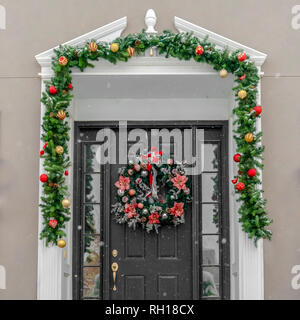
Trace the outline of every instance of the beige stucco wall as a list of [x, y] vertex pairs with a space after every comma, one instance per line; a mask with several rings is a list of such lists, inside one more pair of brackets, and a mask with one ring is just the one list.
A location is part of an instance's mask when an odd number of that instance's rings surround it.
[[7, 14], [7, 27], [5, 31], [0, 30], [0, 207], [0, 265], [5, 265], [7, 272], [7, 290], [0, 290], [0, 299], [36, 299], [38, 195], [39, 133], [40, 109], [40, 80], [37, 75], [39, 71], [39, 66], [34, 59], [34, 55], [119, 18], [123, 16], [128, 16], [128, 27], [125, 33], [140, 31], [144, 26], [144, 14], [149, 7], [154, 8], [158, 16], [158, 30], [173, 29], [173, 17], [176, 15], [208, 29], [268, 54], [268, 58], [263, 68], [265, 75], [262, 81], [262, 93], [264, 141], [266, 148], [265, 156], [264, 187], [268, 203], [269, 215], [275, 220], [272, 228], [274, 235], [272, 242], [265, 242], [265, 299], [300, 299], [300, 292], [291, 288], [291, 267], [300, 263], [300, 210], [300, 145], [299, 141], [300, 131], [300, 66], [299, 62], [300, 40], [300, 30], [294, 30], [291, 26], [292, 13], [290, 9], [300, 1], [288, 0], [250, 0], [246, 1], [230, 0], [143, 1], [135, 0], [50, 0], [0, 0], [0, 4], [5, 6]]

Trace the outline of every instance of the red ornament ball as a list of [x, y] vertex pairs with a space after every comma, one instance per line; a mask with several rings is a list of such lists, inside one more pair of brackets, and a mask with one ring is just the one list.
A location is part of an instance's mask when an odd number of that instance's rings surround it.
[[237, 177], [234, 179], [230, 181], [234, 184], [236, 184], [238, 181], [238, 177]]
[[65, 170], [64, 175], [66, 176], [70, 175], [69, 174], [68, 170]]
[[261, 114], [262, 110], [262, 107], [260, 106], [256, 106], [252, 109], [255, 110], [256, 114], [257, 115]]
[[52, 219], [48, 221], [50, 222], [48, 224], [51, 228], [55, 229], [58, 223], [56, 219]]
[[257, 172], [254, 168], [252, 168], [248, 170], [248, 176], [250, 177], [252, 177], [256, 176]]
[[245, 188], [245, 184], [241, 182], [240, 182], [236, 184], [236, 189], [239, 191], [243, 191]]
[[49, 93], [52, 95], [56, 95], [58, 91], [57, 90], [55, 86], [50, 86], [49, 89]]
[[73, 87], [71, 83], [68, 84], [68, 89], [71, 90], [73, 89]]
[[242, 52], [240, 52], [237, 57], [240, 62], [244, 61], [244, 59], [245, 61], [247, 57], [246, 53]]
[[59, 64], [62, 66], [66, 66], [68, 62], [68, 60], [65, 56], [61, 56], [59, 59]]
[[48, 176], [46, 174], [42, 174], [40, 177], [40, 181], [43, 183], [46, 183], [48, 180]]
[[44, 150], [41, 150], [40, 152], [40, 156], [44, 155]]
[[204, 48], [200, 45], [198, 45], [195, 50], [196, 55], [200, 56], [201, 55], [203, 54], [204, 50]]
[[241, 155], [239, 154], [235, 154], [233, 158], [234, 161], [236, 162], [240, 162]]

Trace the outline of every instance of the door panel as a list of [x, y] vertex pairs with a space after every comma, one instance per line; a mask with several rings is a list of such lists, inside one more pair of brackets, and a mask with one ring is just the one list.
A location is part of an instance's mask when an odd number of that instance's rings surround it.
[[[201, 164], [201, 174], [191, 176], [193, 201], [189, 206], [185, 215], [185, 223], [177, 227], [165, 226], [159, 230], [159, 234], [153, 232], [149, 234], [140, 227], [134, 231], [126, 225], [117, 224], [110, 212], [111, 206], [116, 200], [116, 189], [113, 183], [118, 180], [120, 165], [112, 164], [100, 165], [98, 151], [100, 142], [96, 140], [97, 132], [102, 128], [113, 128], [117, 135], [116, 147], [118, 151], [118, 135], [116, 122], [84, 122], [75, 123], [74, 184], [74, 232], [73, 287], [75, 299], [105, 299], [138, 300], [151, 299], [155, 300], [198, 299], [228, 299], [230, 294], [229, 275], [229, 228], [228, 205], [227, 132], [227, 123], [222, 121], [214, 122], [188, 121], [161, 122], [128, 123], [128, 131], [135, 128], [142, 128], [148, 132], [148, 151], [150, 147], [150, 129], [192, 129], [193, 151], [199, 142], [204, 153]], [[114, 281], [111, 267], [113, 262], [118, 264], [115, 283], [117, 290], [113, 291]], [[204, 141], [197, 141], [196, 128], [204, 129]], [[175, 153], [173, 140], [170, 145], [170, 153]], [[118, 253], [115, 258], [111, 252], [116, 249]]]
[[[116, 249], [119, 253], [115, 259], [110, 253], [110, 264], [117, 262], [119, 266], [117, 277], [117, 291], [113, 292], [113, 278], [110, 271], [110, 283], [109, 298], [121, 300], [166, 299], [192, 299], [192, 256], [191, 231], [191, 205], [185, 215], [186, 219], [186, 223], [177, 227], [167, 226], [160, 229], [159, 235], [154, 232], [149, 234], [141, 228], [134, 230], [130, 229], [127, 225], [121, 225], [114, 222], [111, 215], [110, 232], [110, 246], [111, 250]], [[113, 183], [118, 180], [119, 173], [118, 172], [119, 165], [110, 165], [110, 170], [106, 172], [111, 177], [110, 190], [110, 198], [113, 204], [116, 198], [116, 189]]]

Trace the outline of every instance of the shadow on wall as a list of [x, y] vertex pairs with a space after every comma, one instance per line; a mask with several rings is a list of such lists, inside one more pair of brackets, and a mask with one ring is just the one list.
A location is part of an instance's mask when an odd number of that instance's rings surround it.
[[6, 288], [6, 270], [4, 266], [0, 265], [0, 289], [5, 290]]
[[4, 6], [0, 5], [0, 30], [5, 30], [6, 28], [6, 10]]

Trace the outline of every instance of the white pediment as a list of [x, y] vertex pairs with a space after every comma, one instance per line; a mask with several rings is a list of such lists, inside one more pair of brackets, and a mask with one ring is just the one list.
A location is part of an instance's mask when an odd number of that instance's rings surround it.
[[[254, 49], [248, 47], [232, 40], [224, 37], [206, 29], [191, 23], [185, 20], [175, 16], [174, 19], [175, 28], [180, 32], [193, 32], [196, 37], [203, 39], [207, 36], [209, 36], [209, 41], [215, 44], [217, 48], [223, 49], [227, 48], [231, 51], [241, 49], [247, 53], [252, 61], [259, 67], [263, 64], [267, 56], [267, 55]], [[104, 41], [111, 42], [116, 38], [121, 36], [127, 25], [127, 16], [110, 23], [85, 34], [62, 44], [63, 45], [79, 46], [84, 44], [91, 39], [98, 41]], [[36, 59], [41, 66], [42, 67], [49, 67], [51, 62], [51, 58], [53, 54], [53, 50], [59, 46], [56, 47], [43, 52], [35, 56]], [[145, 21], [148, 33], [155, 33], [154, 27], [156, 23], [156, 17], [153, 10], [149, 9], [146, 14]]]
[[200, 39], [204, 39], [207, 35], [210, 42], [215, 44], [217, 48], [223, 49], [228, 48], [232, 52], [240, 49], [247, 53], [252, 61], [255, 62], [256, 66], [261, 66], [264, 62], [267, 56], [266, 54], [232, 40], [213, 32], [180, 18], [175, 16], [174, 18], [174, 22], [176, 29], [180, 32], [193, 32], [195, 36]]
[[[62, 44], [62, 45], [77, 46], [84, 45], [88, 41], [92, 39], [96, 41], [112, 41], [118, 37], [120, 37], [127, 25], [127, 17], [123, 17], [108, 24], [94, 30], [71, 40]], [[51, 62], [51, 58], [53, 54], [54, 49], [58, 48], [59, 45], [55, 47], [41, 53], [35, 56], [36, 59], [41, 66], [48, 66]]]

